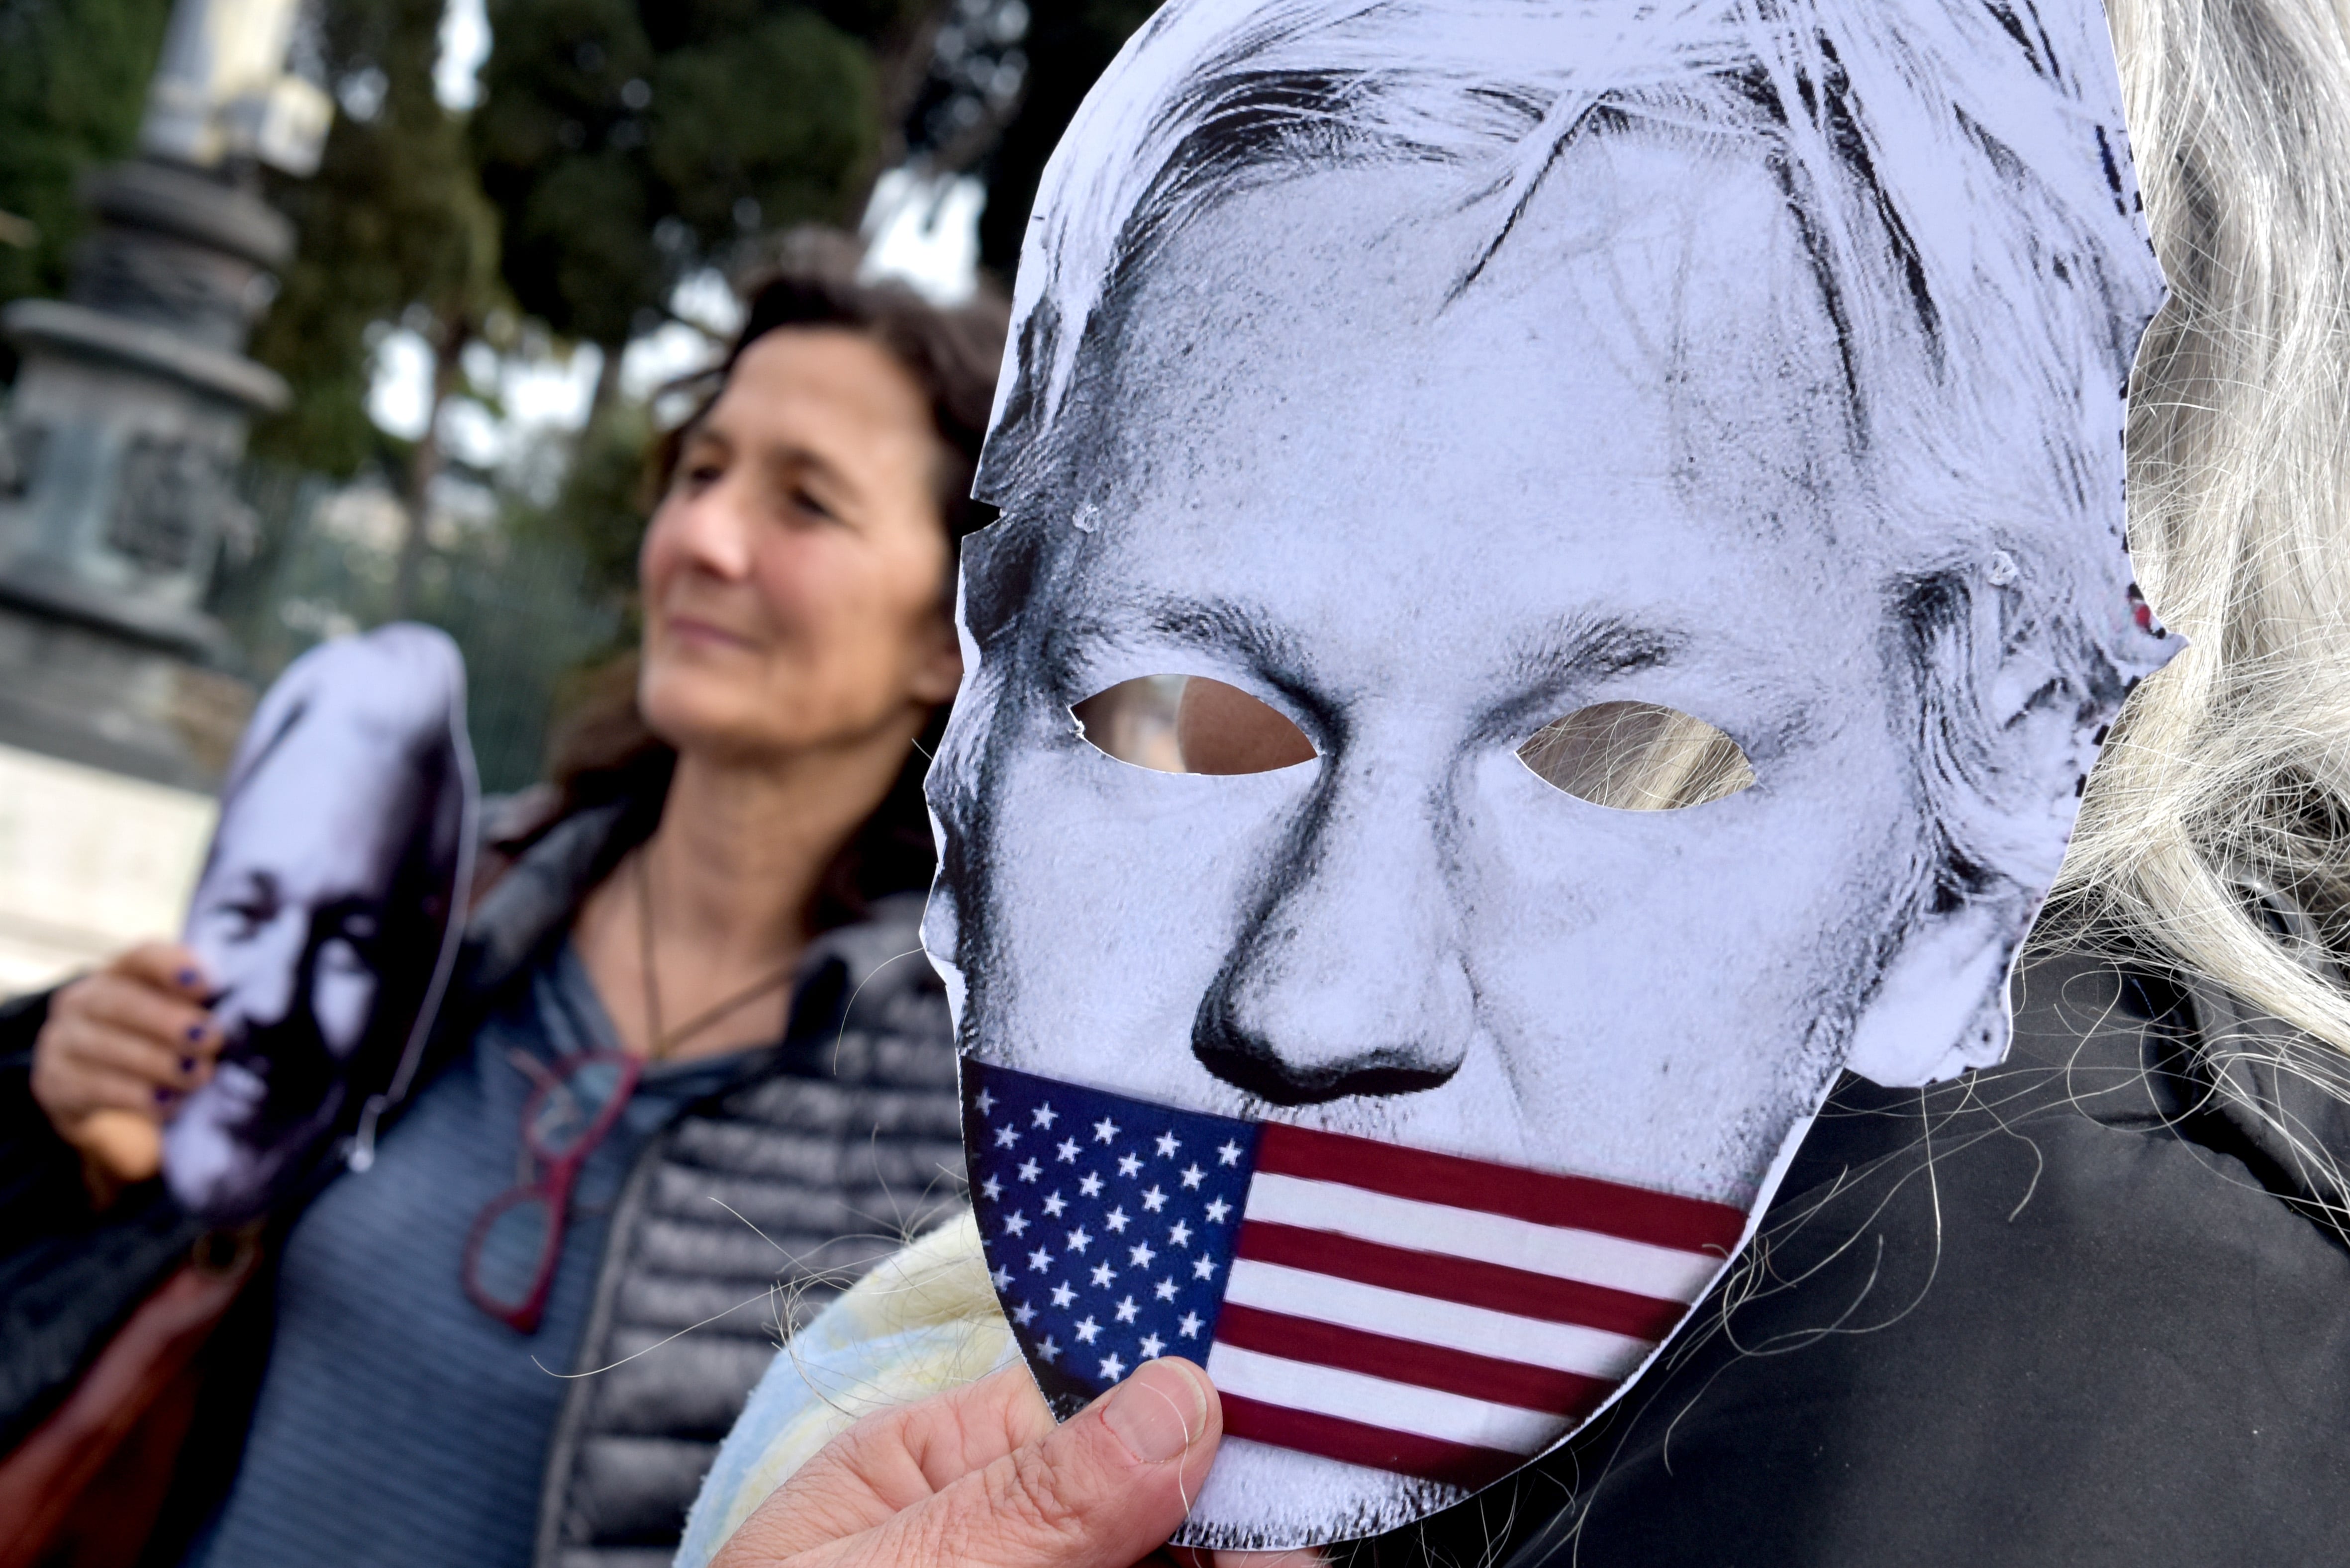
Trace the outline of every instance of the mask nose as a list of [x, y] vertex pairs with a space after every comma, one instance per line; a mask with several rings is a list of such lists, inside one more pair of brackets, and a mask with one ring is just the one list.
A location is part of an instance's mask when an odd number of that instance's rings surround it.
[[306, 937], [307, 910], [298, 903], [287, 902], [243, 941], [204, 955], [212, 972], [223, 980], [223, 991], [214, 1004], [215, 1015], [234, 1039], [251, 1030], [282, 1024], [293, 1009]]
[[1460, 941], [1454, 900], [1426, 796], [1409, 790], [1367, 788], [1367, 781], [1334, 777], [1330, 794], [1313, 809], [1296, 854], [1280, 869], [1195, 1015], [1195, 1057], [1219, 1078], [1268, 1103], [1290, 1107], [1364, 1096], [1406, 1095], [1439, 1088], [1460, 1070], [1472, 1030], [1472, 998]]

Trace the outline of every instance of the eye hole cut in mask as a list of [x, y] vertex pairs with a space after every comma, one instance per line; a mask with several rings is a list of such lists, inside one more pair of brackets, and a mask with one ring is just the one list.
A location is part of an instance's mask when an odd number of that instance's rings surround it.
[[1123, 681], [1073, 705], [1070, 711], [1086, 740], [1097, 750], [1120, 762], [1162, 773], [1226, 775], [1264, 773], [1315, 761], [1318, 753], [1298, 726], [1270, 705], [1233, 686], [1201, 676], [1155, 675]]
[[1755, 784], [1755, 772], [1740, 744], [1714, 725], [1678, 710], [1646, 702], [1611, 701], [1588, 705], [1544, 726], [1518, 748], [1517, 755], [1535, 775], [1565, 793], [1596, 805], [1628, 811], [1676, 810], [1711, 803], [1743, 791]]
[[[1647, 702], [1612, 701], [1588, 705], [1546, 725], [1518, 748], [1519, 758], [1544, 783], [1590, 804], [1628, 811], [1673, 810], [1711, 803], [1751, 787], [1756, 776], [1742, 747], [1717, 727], [1680, 711]], [[1295, 724], [1268, 704], [1233, 686], [1204, 677], [1159, 674], [1123, 681], [1073, 705], [1071, 711], [1087, 742], [1113, 759], [1156, 772], [1218, 775], [1258, 774], [1310, 763], [1319, 754]]]

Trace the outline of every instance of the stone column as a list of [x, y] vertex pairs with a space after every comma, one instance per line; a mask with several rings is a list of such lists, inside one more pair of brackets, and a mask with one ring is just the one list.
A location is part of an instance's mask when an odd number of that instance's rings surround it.
[[179, 0], [151, 98], [140, 157], [88, 179], [82, 196], [97, 224], [76, 255], [68, 299], [16, 301], [0, 318], [22, 353], [0, 470], [0, 742], [185, 787], [210, 787], [250, 703], [243, 685], [219, 670], [228, 649], [202, 605], [223, 547], [252, 529], [234, 485], [250, 417], [285, 406], [285, 382], [241, 352], [294, 245], [291, 225], [256, 195], [258, 161], [306, 173], [315, 165], [327, 119], [322, 94], [280, 74], [293, 15], [290, 0]]

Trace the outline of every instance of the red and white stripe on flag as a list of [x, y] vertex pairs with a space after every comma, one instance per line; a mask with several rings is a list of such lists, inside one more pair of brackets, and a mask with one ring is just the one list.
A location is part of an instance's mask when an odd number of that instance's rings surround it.
[[1493, 1480], [1551, 1446], [1588, 1417], [1674, 1327], [1720, 1272], [1742, 1234], [1747, 1216], [1738, 1208], [1585, 1178], [1554, 1175], [1277, 1124], [1265, 1124], [1207, 1367], [1222, 1397], [1226, 1433], [1341, 1460], [1473, 1487]]

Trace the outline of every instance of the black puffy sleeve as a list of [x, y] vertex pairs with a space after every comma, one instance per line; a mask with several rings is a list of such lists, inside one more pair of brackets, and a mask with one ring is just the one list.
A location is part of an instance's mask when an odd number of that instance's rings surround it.
[[34, 1044], [47, 1015], [49, 992], [0, 1003], [0, 1454], [8, 1451], [60, 1399], [118, 1325], [162, 1276], [184, 1259], [202, 1230], [172, 1204], [159, 1179], [128, 1190], [102, 1213], [92, 1210], [78, 1154], [58, 1136], [32, 1096], [29, 1083]]

